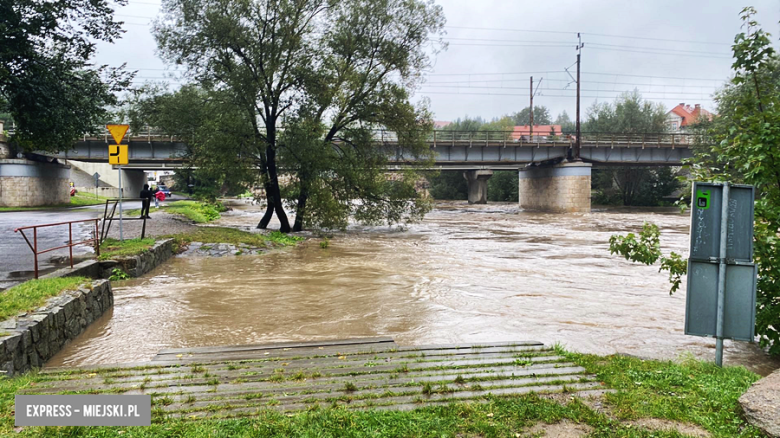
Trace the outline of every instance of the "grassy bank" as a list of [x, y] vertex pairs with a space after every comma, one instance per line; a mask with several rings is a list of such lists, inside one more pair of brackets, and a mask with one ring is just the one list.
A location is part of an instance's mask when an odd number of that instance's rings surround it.
[[156, 240], [152, 238], [143, 238], [127, 239], [123, 241], [107, 237], [101, 246], [101, 253], [98, 259], [101, 260], [108, 260], [119, 257], [125, 257], [138, 255], [146, 251], [154, 245]]
[[30, 311], [39, 308], [45, 303], [47, 299], [58, 295], [62, 292], [68, 290], [76, 290], [80, 285], [92, 281], [84, 277], [66, 277], [64, 278], [58, 278], [31, 280], [8, 289], [4, 292], [0, 292], [0, 321], [16, 315], [22, 312]]
[[276, 231], [268, 234], [252, 233], [230, 228], [216, 227], [204, 227], [188, 233], [162, 236], [155, 238], [120, 240], [108, 238], [101, 247], [100, 260], [107, 260], [118, 257], [124, 257], [137, 255], [146, 251], [154, 245], [156, 241], [171, 238], [175, 240], [175, 249], [183, 248], [192, 242], [201, 242], [205, 244], [211, 244], [226, 243], [235, 245], [244, 244], [254, 247], [280, 247], [293, 245], [302, 240], [300, 237], [287, 235]]
[[[601, 399], [599, 406], [564, 394], [556, 396], [530, 394], [521, 396], [489, 397], [482, 403], [456, 403], [445, 406], [427, 407], [405, 412], [375, 411], [354, 412], [339, 408], [325, 408], [293, 414], [264, 411], [247, 418], [226, 420], [183, 420], [156, 416], [151, 427], [73, 428], [24, 428], [19, 436], [179, 437], [248, 436], [317, 436], [504, 437], [515, 437], [526, 432], [534, 425], [564, 422], [586, 425], [592, 437], [675, 437], [683, 435], [673, 431], [650, 431], [639, 426], [635, 420], [651, 418], [680, 422], [716, 437], [761, 437], [760, 432], [744, 422], [738, 413], [737, 398], [759, 377], [741, 367], [719, 368], [712, 364], [691, 360], [680, 363], [653, 361], [617, 356], [603, 357], [559, 352], [597, 376], [606, 387], [617, 390]], [[25, 376], [0, 381], [0, 434], [9, 433], [13, 430], [13, 395], [22, 388], [42, 385], [43, 378], [30, 374]], [[110, 378], [111, 370], [93, 371], [73, 371], [73, 373], [97, 373], [98, 378]], [[153, 403], [165, 402], [165, 397], [153, 395]]]
[[105, 204], [105, 202], [108, 198], [92, 195], [80, 192], [70, 197], [70, 202], [68, 203], [45, 206], [29, 207], [0, 207], [0, 212], [28, 211], [60, 209], [93, 205], [100, 205]]
[[[156, 212], [162, 212], [180, 215], [185, 217], [196, 223], [205, 223], [220, 219], [220, 213], [227, 210], [222, 204], [212, 204], [195, 201], [184, 201], [174, 201], [167, 203], [165, 202], [161, 203], [161, 209], [149, 211], [151, 216]], [[134, 209], [132, 210], [123, 210], [127, 216], [141, 216], [141, 209]]]

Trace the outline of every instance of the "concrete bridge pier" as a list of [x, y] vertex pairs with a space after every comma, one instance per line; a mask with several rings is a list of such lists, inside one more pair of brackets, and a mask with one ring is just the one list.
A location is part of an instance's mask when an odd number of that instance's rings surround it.
[[582, 162], [572, 162], [546, 166], [530, 167], [519, 172], [519, 199], [520, 207], [526, 210], [560, 213], [573, 213], [590, 212], [591, 206], [591, 164]]
[[464, 177], [468, 182], [468, 200], [469, 204], [487, 204], [487, 181], [493, 174], [493, 170], [471, 170], [463, 172]]

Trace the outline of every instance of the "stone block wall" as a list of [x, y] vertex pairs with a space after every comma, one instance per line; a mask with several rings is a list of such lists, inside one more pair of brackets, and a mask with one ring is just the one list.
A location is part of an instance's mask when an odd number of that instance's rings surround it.
[[[173, 256], [174, 240], [168, 239], [156, 243], [155, 245], [146, 252], [137, 256], [116, 259], [117, 265], [120, 268], [132, 277], [138, 277], [152, 270]], [[111, 275], [111, 270], [116, 266], [106, 264], [104, 268], [103, 276], [107, 277]]]
[[70, 167], [66, 165], [33, 161], [22, 159], [0, 159], [0, 207], [23, 207], [65, 204], [70, 202], [69, 185]]
[[88, 325], [97, 319], [113, 305], [113, 295], [110, 282], [106, 280], [97, 280], [78, 290], [66, 292], [49, 300], [46, 305], [35, 311], [20, 315], [0, 323], [0, 368], [0, 372], [7, 376], [25, 372], [31, 369], [40, 367], [53, 356], [69, 341], [74, 339], [85, 330]]
[[567, 163], [555, 166], [532, 168], [520, 171], [519, 186], [519, 200], [521, 208], [526, 210], [562, 213], [569, 213], [590, 212], [591, 206], [591, 186], [590, 163]]

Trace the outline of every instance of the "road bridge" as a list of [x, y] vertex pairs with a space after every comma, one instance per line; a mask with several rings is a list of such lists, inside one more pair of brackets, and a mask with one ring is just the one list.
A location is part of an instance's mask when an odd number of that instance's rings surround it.
[[[514, 137], [512, 131], [464, 131], [434, 130], [425, 138], [434, 155], [434, 169], [463, 171], [469, 185], [469, 203], [486, 203], [487, 181], [495, 170], [517, 170], [520, 174], [520, 203], [524, 208], [544, 210], [573, 212], [590, 210], [590, 176], [592, 166], [681, 166], [685, 159], [692, 157], [692, 147], [702, 141], [698, 135], [673, 133], [639, 134], [586, 133], [580, 137], [579, 161], [572, 163], [565, 162], [575, 149], [576, 137], [569, 135], [542, 135]], [[122, 167], [130, 174], [147, 170], [170, 170], [186, 165], [189, 149], [185, 141], [174, 136], [148, 132], [144, 134], [127, 136], [123, 143], [128, 144], [130, 164]], [[46, 155], [79, 163], [106, 163], [108, 159], [108, 145], [114, 142], [107, 132], [100, 136], [86, 136], [75, 142], [70, 150]], [[414, 164], [414, 159], [404, 152], [403, 143], [394, 131], [376, 130], [373, 137], [377, 146], [386, 152], [390, 171]]]

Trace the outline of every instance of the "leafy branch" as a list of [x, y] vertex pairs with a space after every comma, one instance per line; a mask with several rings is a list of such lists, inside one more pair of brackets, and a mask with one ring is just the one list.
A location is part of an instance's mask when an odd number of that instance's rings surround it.
[[672, 251], [668, 257], [663, 255], [660, 249], [660, 232], [657, 225], [645, 222], [639, 236], [631, 233], [625, 236], [616, 235], [610, 236], [610, 254], [620, 254], [627, 260], [642, 263], [646, 265], [652, 265], [660, 260], [660, 271], [669, 271], [669, 280], [672, 285], [670, 295], [678, 290], [682, 281], [682, 276], [687, 273], [687, 259]]

